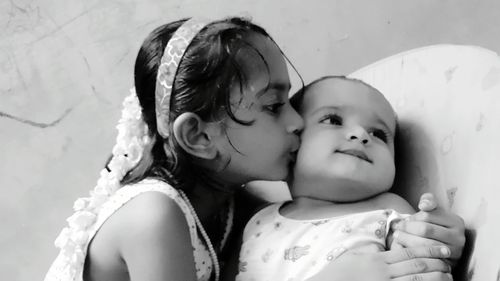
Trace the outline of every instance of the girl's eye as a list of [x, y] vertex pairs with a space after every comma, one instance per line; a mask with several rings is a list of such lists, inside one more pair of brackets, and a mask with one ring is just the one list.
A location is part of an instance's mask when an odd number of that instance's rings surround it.
[[320, 123], [326, 123], [332, 125], [341, 126], [343, 121], [341, 116], [340, 116], [336, 114], [331, 114], [324, 116], [320, 121]]
[[273, 113], [274, 114], [278, 114], [283, 106], [286, 104], [282, 102], [283, 103], [276, 103], [269, 105], [265, 106], [265, 109], [268, 111]]
[[385, 143], [387, 143], [389, 138], [389, 135], [383, 130], [377, 129], [373, 131], [370, 134], [376, 138], [380, 139], [381, 140]]

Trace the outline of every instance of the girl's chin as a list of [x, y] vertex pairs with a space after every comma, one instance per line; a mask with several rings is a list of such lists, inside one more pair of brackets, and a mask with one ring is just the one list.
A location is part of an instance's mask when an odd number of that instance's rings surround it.
[[265, 180], [270, 181], [285, 181], [291, 173], [288, 168], [289, 167], [281, 167], [283, 168], [275, 169], [273, 174], [268, 174], [268, 178]]

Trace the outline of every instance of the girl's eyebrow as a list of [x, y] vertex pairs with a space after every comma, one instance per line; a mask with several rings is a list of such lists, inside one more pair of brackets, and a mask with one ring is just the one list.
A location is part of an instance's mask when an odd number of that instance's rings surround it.
[[291, 85], [290, 83], [272, 82], [265, 87], [256, 94], [256, 98], [259, 98], [264, 95], [267, 91], [271, 89], [281, 91], [288, 91], [291, 89]]

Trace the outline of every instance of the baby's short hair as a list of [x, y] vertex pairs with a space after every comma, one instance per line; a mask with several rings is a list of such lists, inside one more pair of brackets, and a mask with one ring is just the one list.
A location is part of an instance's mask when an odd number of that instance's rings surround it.
[[[292, 106], [297, 112], [301, 113], [302, 106], [304, 97], [308, 89], [314, 85], [322, 81], [329, 79], [336, 79], [348, 81], [358, 82], [383, 95], [378, 89], [371, 85], [360, 79], [344, 76], [346, 75], [328, 75], [319, 78], [306, 85], [299, 90], [290, 98], [290, 102]], [[398, 123], [398, 117], [396, 113], [393, 108], [394, 115], [396, 119], [396, 127]]]

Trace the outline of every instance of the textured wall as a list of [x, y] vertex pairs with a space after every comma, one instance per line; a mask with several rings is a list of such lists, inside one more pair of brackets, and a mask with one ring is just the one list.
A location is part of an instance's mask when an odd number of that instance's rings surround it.
[[454, 43], [476, 45], [500, 52], [500, 2], [492, 0], [488, 1], [447, 0], [391, 1], [322, 0], [312, 1], [240, 1], [227, 0], [213, 1], [176, 1], [142, 0], [102, 1], [0, 0], [0, 223], [0, 271], [3, 280], [40, 280], [56, 253], [53, 241], [71, 212], [72, 201], [77, 197], [87, 195], [114, 142], [115, 132], [114, 127], [118, 118], [122, 99], [132, 85], [132, 67], [138, 47], [142, 40], [151, 29], [164, 22], [192, 15], [218, 16], [238, 14], [252, 16], [255, 22], [262, 24], [282, 47], [307, 81], [324, 74], [348, 73], [386, 56], [417, 47], [439, 43]]

